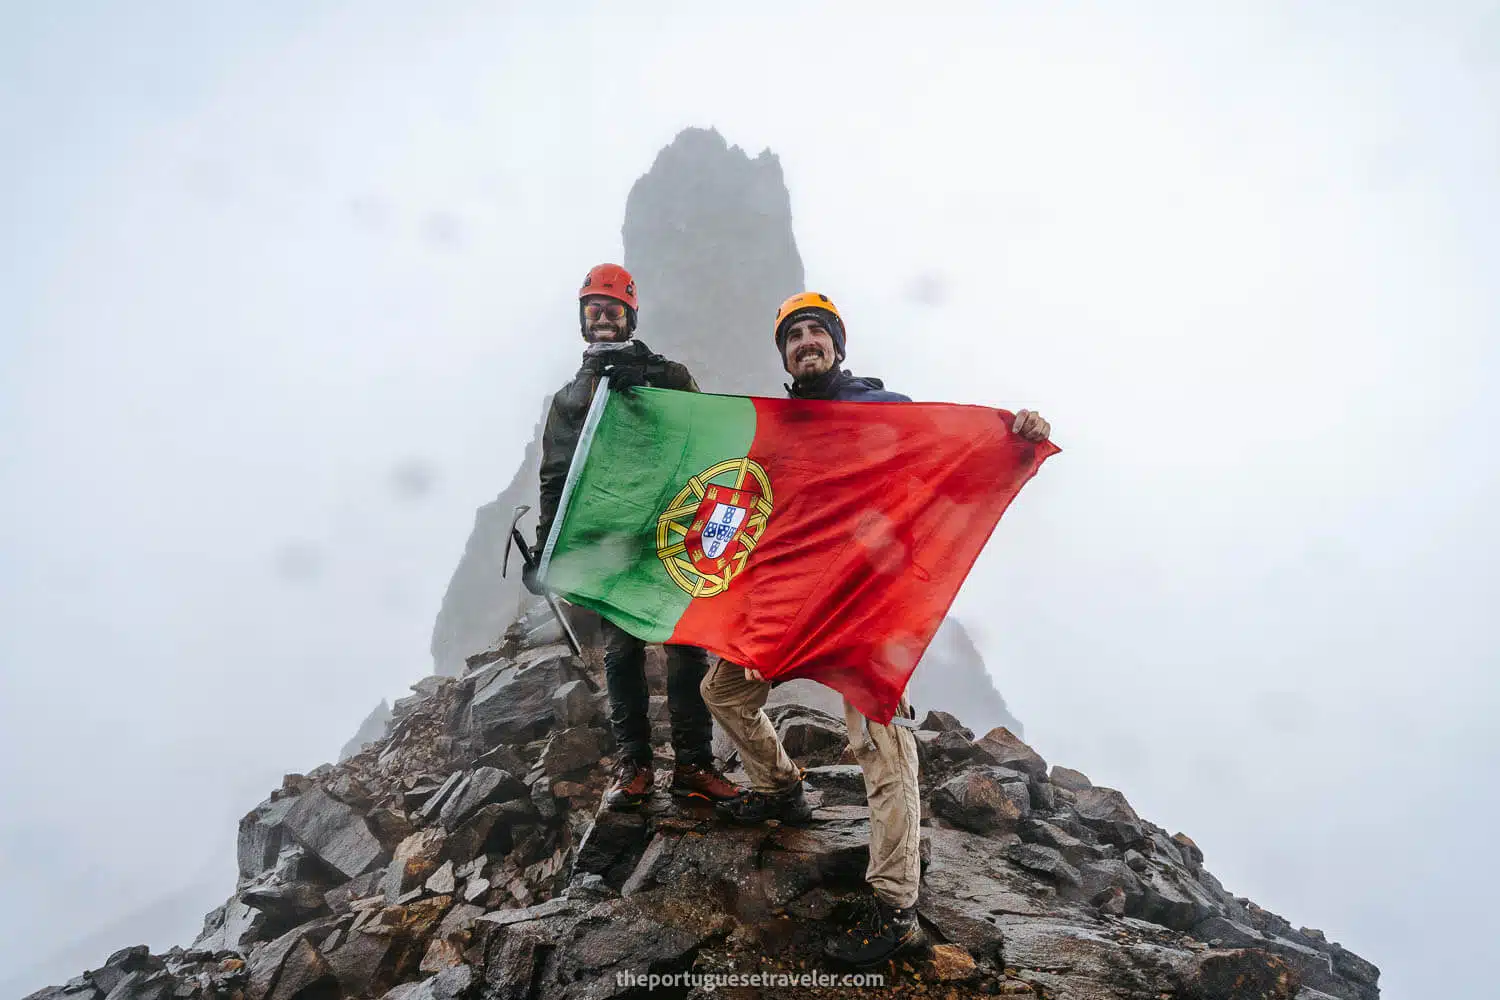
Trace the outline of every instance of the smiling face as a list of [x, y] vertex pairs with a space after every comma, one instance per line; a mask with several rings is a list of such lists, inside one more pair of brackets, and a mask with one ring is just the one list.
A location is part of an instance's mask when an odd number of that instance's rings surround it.
[[787, 331], [784, 344], [783, 355], [784, 368], [796, 381], [806, 381], [822, 375], [831, 370], [837, 364], [837, 354], [833, 339], [821, 322], [812, 318], [803, 318], [792, 324]]
[[582, 299], [583, 320], [586, 339], [592, 342], [622, 342], [629, 339], [629, 321], [626, 307], [619, 301], [608, 296], [592, 295]]

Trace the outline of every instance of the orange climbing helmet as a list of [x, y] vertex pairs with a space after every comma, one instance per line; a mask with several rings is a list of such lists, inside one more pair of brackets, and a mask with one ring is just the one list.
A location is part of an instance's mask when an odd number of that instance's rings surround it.
[[793, 295], [782, 302], [777, 311], [774, 332], [774, 339], [779, 352], [784, 354], [787, 329], [799, 320], [806, 318], [816, 319], [827, 329], [836, 349], [840, 361], [844, 360], [846, 351], [846, 332], [842, 318], [833, 302], [824, 294], [813, 292], [803, 292]]
[[630, 273], [619, 264], [603, 263], [591, 268], [585, 277], [579, 290], [580, 325], [586, 330], [583, 314], [583, 300], [590, 296], [603, 296], [615, 299], [626, 306], [629, 332], [633, 334], [636, 328], [638, 316], [638, 303], [636, 285]]

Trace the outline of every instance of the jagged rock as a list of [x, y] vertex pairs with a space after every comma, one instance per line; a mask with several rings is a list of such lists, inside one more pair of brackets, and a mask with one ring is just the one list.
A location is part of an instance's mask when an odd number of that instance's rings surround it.
[[1098, 923], [1086, 923], [1065, 917], [1051, 918], [1026, 918], [1003, 915], [995, 918], [1006, 939], [1006, 963], [1019, 969], [1021, 977], [1048, 997], [1143, 996], [1171, 995], [1178, 985], [1176, 969], [1192, 959], [1192, 951], [1145, 943], [1125, 944], [1111, 935]]
[[1071, 863], [1076, 865], [1086, 860], [1096, 859], [1105, 855], [1104, 850], [1073, 835], [1051, 823], [1034, 817], [1029, 817], [1018, 824], [1018, 831], [1024, 840], [1056, 849]]
[[1186, 854], [1177, 842], [1167, 837], [1163, 831], [1145, 822], [1149, 835], [1143, 847], [1146, 852], [1158, 861], [1167, 863], [1177, 868], [1185, 869], [1189, 867]]
[[1143, 839], [1145, 834], [1141, 821], [1124, 796], [1117, 790], [1101, 787], [1076, 790], [1072, 808], [1080, 820], [1110, 842], [1124, 847]]
[[484, 980], [487, 991], [487, 1000], [534, 1000], [533, 985], [537, 980], [544, 957], [551, 945], [540, 933], [512, 931], [493, 935], [487, 946], [484, 967]]
[[1188, 864], [1195, 866], [1202, 865], [1204, 858], [1203, 853], [1196, 843], [1184, 833], [1179, 832], [1171, 838], [1186, 855]]
[[1033, 749], [1023, 742], [1008, 729], [1002, 726], [992, 729], [973, 744], [975, 748], [989, 763], [1021, 772], [1031, 778], [1045, 780], [1047, 773], [1047, 764]]
[[394, 950], [394, 940], [388, 936], [368, 934], [357, 930], [351, 930], [340, 945], [329, 952], [326, 957], [344, 995], [350, 997], [367, 996], [388, 989], [391, 984], [390, 974], [386, 967], [386, 958]]
[[272, 941], [253, 951], [247, 964], [248, 978], [246, 989], [247, 1000], [267, 1000], [276, 986], [278, 977], [287, 958], [298, 945], [310, 938], [321, 937], [338, 924], [337, 918], [325, 918], [294, 928]]
[[300, 844], [325, 864], [349, 878], [361, 874], [380, 863], [385, 855], [380, 843], [367, 826], [362, 815], [319, 789], [313, 788], [299, 796], [283, 820], [285, 830]]
[[452, 794], [440, 811], [440, 820], [446, 827], [454, 828], [482, 806], [507, 801], [528, 795], [528, 790], [524, 783], [509, 772], [495, 767], [482, 766], [473, 770], [469, 775], [466, 783]]
[[1330, 949], [1334, 971], [1338, 974], [1365, 986], [1373, 988], [1378, 983], [1379, 971], [1377, 966], [1343, 947], [1335, 942]]
[[849, 743], [843, 723], [811, 714], [800, 714], [785, 718], [778, 727], [778, 732], [787, 753], [798, 761], [811, 760], [831, 751], [835, 756]]
[[1056, 788], [1046, 781], [1033, 778], [1028, 783], [1028, 789], [1033, 810], [1050, 814], [1056, 811], [1057, 805]]
[[557, 943], [558, 977], [565, 982], [593, 982], [614, 988], [617, 970], [664, 967], [684, 960], [710, 939], [727, 935], [734, 921], [713, 898], [699, 898], [688, 892], [665, 888], [636, 895], [629, 899], [609, 900], [595, 906]]
[[241, 891], [241, 901], [250, 906], [265, 912], [272, 921], [283, 924], [301, 922], [325, 911], [325, 889], [315, 883], [301, 881], [290, 883], [280, 883]]
[[1236, 949], [1227, 951], [1208, 951], [1195, 956], [1186, 966], [1182, 974], [1182, 991], [1186, 1000], [1290, 1000], [1298, 994], [1300, 978], [1279, 957], [1254, 949]]
[[532, 769], [532, 763], [514, 748], [501, 743], [485, 752], [473, 762], [476, 767], [493, 767], [517, 776], [526, 774]]
[[1095, 894], [1090, 900], [1091, 904], [1102, 913], [1117, 916], [1123, 916], [1126, 911], [1126, 894], [1120, 886], [1110, 886]]
[[1115, 859], [1101, 859], [1082, 863], [1079, 867], [1082, 893], [1090, 899], [1111, 888], [1119, 888], [1129, 896], [1139, 897], [1143, 891], [1140, 879], [1132, 869], [1121, 860]]
[[1186, 879], [1172, 877], [1153, 866], [1138, 874], [1141, 885], [1139, 897], [1129, 897], [1127, 901], [1127, 913], [1132, 916], [1180, 931], [1189, 932], [1202, 920], [1214, 912], [1214, 902], [1194, 883]]
[[563, 683], [584, 678], [575, 659], [568, 655], [557, 655], [549, 659], [532, 665], [525, 669], [502, 670], [473, 695], [469, 708], [470, 729], [487, 741], [518, 742], [541, 734], [554, 723], [552, 695]]
[[445, 970], [433, 978], [431, 988], [435, 1000], [456, 1000], [468, 996], [477, 983], [473, 969], [466, 965], [456, 965]]
[[446, 857], [456, 860], [471, 858], [483, 850], [497, 838], [499, 842], [494, 845], [502, 852], [509, 849], [506, 820], [511, 814], [506, 811], [507, 803], [486, 805], [480, 808], [471, 816], [449, 837], [445, 853]]
[[1081, 886], [1082, 882], [1080, 873], [1064, 859], [1060, 852], [1054, 848], [1036, 844], [1012, 844], [1005, 851], [1006, 858], [1027, 869], [1045, 874], [1059, 882], [1074, 886]]
[[920, 729], [938, 732], [955, 732], [961, 734], [966, 741], [972, 741], [974, 737], [973, 731], [962, 725], [956, 716], [944, 711], [933, 709], [928, 711], [919, 725]]
[[[606, 810], [597, 814], [592, 825], [580, 842], [574, 866], [575, 871], [599, 874], [613, 887], [618, 888], [628, 877], [647, 841], [645, 819], [638, 814], [617, 812]], [[627, 866], [621, 871], [621, 864]]]
[[332, 776], [323, 787], [324, 791], [339, 801], [362, 813], [368, 811], [374, 802], [369, 790], [363, 781], [348, 772], [341, 772]]
[[936, 758], [954, 763], [964, 763], [979, 759], [983, 754], [964, 733], [950, 730], [937, 734], [935, 739], [927, 741], [920, 738], [928, 734], [919, 732], [919, 747], [926, 746], [929, 751], [926, 759]]
[[590, 725], [600, 714], [600, 704], [596, 697], [582, 680], [574, 680], [565, 683], [553, 693], [552, 704], [553, 717], [558, 725], [569, 728]]
[[107, 996], [114, 994], [118, 988], [130, 978], [130, 990], [138, 992], [151, 987], [156, 981], [150, 977], [166, 968], [161, 960], [151, 957], [147, 945], [136, 945], [116, 951], [108, 957], [103, 967], [86, 974], [93, 987]]
[[424, 883], [426, 889], [439, 895], [450, 894], [456, 892], [456, 882], [453, 862], [449, 860], [443, 863]]
[[[859, 881], [868, 863], [868, 817], [821, 822], [805, 828], [782, 827], [769, 831], [763, 850], [756, 839], [735, 840], [733, 850], [753, 852], [760, 851], [762, 868], [758, 881], [759, 893], [770, 907], [781, 906], [819, 884]], [[726, 865], [720, 879], [730, 879], [750, 865], [748, 860]], [[717, 849], [729, 855], [730, 844], [719, 844]], [[712, 851], [714, 845], [703, 845], [699, 850]]]
[[1050, 772], [1050, 782], [1059, 787], [1075, 792], [1084, 791], [1095, 787], [1086, 775], [1079, 771], [1058, 765], [1054, 765]]
[[366, 816], [368, 826], [384, 850], [391, 850], [414, 831], [416, 827], [406, 813], [390, 805], [385, 805], [372, 810]]
[[864, 805], [867, 801], [863, 770], [859, 765], [837, 764], [806, 768], [803, 778], [809, 787], [821, 793], [821, 801], [824, 806], [851, 805]]
[[329, 988], [337, 989], [337, 979], [332, 968], [321, 952], [312, 942], [304, 938], [295, 943], [284, 959], [273, 990], [270, 995], [271, 1000], [294, 1000], [326, 996]]
[[165, 1000], [172, 995], [176, 982], [174, 978], [164, 970], [156, 971], [135, 971], [127, 973], [107, 994], [106, 1000]]
[[1298, 975], [1304, 985], [1345, 1000], [1373, 1000], [1379, 993], [1374, 983], [1379, 971], [1363, 959], [1358, 960], [1369, 968], [1360, 970], [1369, 980], [1349, 976], [1338, 969], [1335, 958], [1330, 952], [1212, 914], [1199, 922], [1192, 930], [1194, 936], [1217, 947], [1257, 950], [1272, 953], [1286, 962]]
[[75, 987], [70, 984], [65, 986], [48, 986], [25, 996], [22, 1000], [104, 1000], [104, 995], [90, 984], [84, 982]]
[[416, 982], [403, 983], [392, 988], [384, 994], [381, 1000], [436, 1000], [434, 992], [432, 979]]
[[240, 820], [237, 841], [237, 854], [239, 877], [243, 880], [254, 878], [274, 866], [282, 846], [283, 821], [297, 800], [289, 798], [272, 798], [255, 807]]
[[654, 886], [658, 871], [663, 867], [664, 861], [670, 857], [670, 839], [664, 834], [659, 832], [653, 837], [640, 857], [630, 875], [622, 885], [619, 894], [624, 898]]
[[940, 982], [964, 981], [973, 978], [979, 971], [972, 955], [965, 949], [960, 946], [951, 944], [939, 944], [930, 948], [927, 959], [923, 964], [922, 970], [924, 979]]
[[483, 907], [466, 903], [459, 903], [446, 913], [437, 929], [435, 936], [446, 939], [462, 937], [467, 939], [477, 919], [485, 913]]
[[546, 775], [553, 778], [598, 766], [602, 758], [608, 751], [610, 738], [603, 730], [588, 728], [574, 728], [555, 733], [548, 742], [541, 755], [540, 763]]
[[1030, 813], [1030, 796], [1024, 781], [1011, 781], [996, 768], [979, 767], [952, 777], [932, 794], [932, 806], [935, 812], [962, 827], [980, 833], [993, 833], [1011, 830], [1019, 820]]
[[511, 924], [535, 921], [554, 916], [571, 913], [576, 910], [577, 904], [569, 898], [560, 897], [528, 908], [492, 911], [482, 915], [477, 920], [497, 926], [506, 926]]
[[463, 947], [440, 936], [434, 936], [429, 942], [418, 967], [423, 972], [435, 973], [463, 964]]
[[399, 845], [390, 864], [383, 884], [384, 892], [388, 900], [395, 901], [415, 887], [419, 887], [439, 867], [447, 838], [446, 832], [442, 828], [432, 827], [414, 833]]
[[383, 869], [377, 869], [356, 877], [324, 893], [324, 903], [333, 914], [348, 912], [351, 901], [372, 895], [381, 889], [386, 874]]
[[433, 792], [428, 796], [417, 813], [419, 819], [424, 822], [436, 819], [447, 802], [465, 787], [472, 772], [455, 771]]

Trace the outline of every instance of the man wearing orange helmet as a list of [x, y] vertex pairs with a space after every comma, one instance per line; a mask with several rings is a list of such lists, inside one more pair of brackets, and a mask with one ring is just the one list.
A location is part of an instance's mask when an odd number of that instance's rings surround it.
[[[634, 337], [638, 316], [638, 299], [633, 277], [620, 265], [600, 264], [588, 272], [578, 293], [580, 328], [586, 344], [581, 367], [572, 380], [554, 394], [543, 431], [537, 551], [544, 549], [593, 394], [601, 377], [607, 376], [612, 390], [625, 390], [642, 385], [695, 392], [699, 389], [686, 367], [654, 353]], [[604, 799], [611, 808], [627, 808], [641, 804], [652, 794], [654, 776], [644, 642], [603, 617], [606, 679], [613, 731], [620, 749], [614, 779]], [[714, 767], [711, 745], [712, 721], [699, 691], [708, 664], [705, 652], [695, 647], [667, 645], [668, 697], [675, 765], [669, 791], [676, 797], [693, 797], [715, 802], [732, 799], [738, 790]], [[529, 590], [542, 593], [533, 570], [522, 575]]]
[[[861, 967], [880, 963], [920, 938], [916, 912], [920, 873], [919, 847], [920, 797], [916, 743], [910, 730], [911, 706], [903, 695], [893, 723], [882, 725], [868, 720], [845, 699], [845, 723], [853, 755], [862, 767], [870, 810], [870, 847], [866, 877], [875, 895], [862, 918], [826, 943], [825, 954], [836, 960]], [[792, 762], [763, 709], [771, 686], [757, 671], [720, 660], [705, 676], [701, 690], [712, 714], [737, 746], [751, 787], [717, 808], [735, 822], [756, 823], [774, 818], [792, 824], [808, 822], [812, 813], [805, 799], [800, 769]], [[909, 397], [885, 389], [881, 379], [855, 376], [840, 367], [846, 353], [846, 332], [840, 313], [825, 294], [806, 292], [788, 298], [778, 309], [773, 336], [785, 369], [794, 381], [785, 388], [792, 398], [847, 401], [910, 402]], [[1035, 442], [1049, 435], [1051, 426], [1033, 411], [1018, 411], [1012, 432]]]

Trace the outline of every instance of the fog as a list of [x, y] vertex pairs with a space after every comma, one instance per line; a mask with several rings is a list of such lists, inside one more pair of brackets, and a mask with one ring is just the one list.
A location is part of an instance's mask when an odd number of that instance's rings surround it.
[[[834, 297], [849, 323], [849, 366], [915, 398], [1040, 409], [1062, 447], [1007, 514], [955, 605], [1038, 752], [1125, 792], [1142, 816], [1193, 837], [1226, 887], [1375, 961], [1388, 997], [1478, 995], [1479, 962], [1500, 926], [1468, 868], [1497, 823], [1496, 545], [1500, 208], [1500, 16], [1475, 4], [949, 5], [920, 19], [845, 5], [760, 4], [752, 15], [696, 5], [204, 4], [6, 4], [0, 12], [0, 827], [0, 980], [15, 996], [70, 977], [129, 943], [186, 944], [234, 885], [234, 822], [289, 773], [329, 761], [371, 708], [430, 671], [430, 627], [474, 515], [510, 478], [541, 404], [577, 363], [575, 285], [590, 264], [618, 258], [625, 193], [680, 128], [713, 125], [733, 144], [781, 157], [809, 285]], [[642, 288], [641, 335], [650, 340], [651, 289]]]

